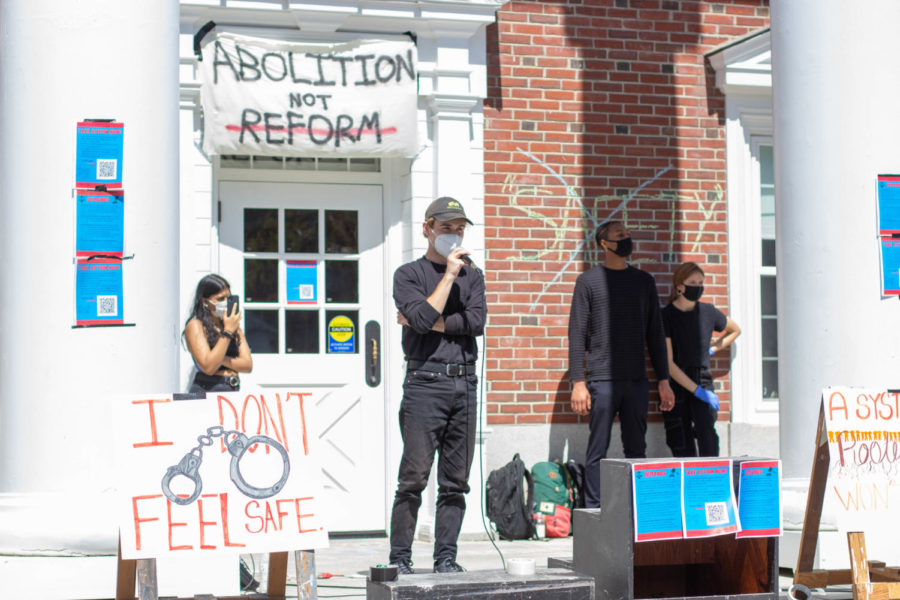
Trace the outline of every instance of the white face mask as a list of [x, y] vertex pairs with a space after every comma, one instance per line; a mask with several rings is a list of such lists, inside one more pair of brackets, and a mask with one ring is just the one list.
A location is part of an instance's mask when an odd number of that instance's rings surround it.
[[455, 249], [461, 247], [463, 238], [455, 234], [442, 234], [435, 237], [434, 244], [435, 250], [441, 255], [446, 257]]
[[213, 314], [221, 319], [224, 319], [227, 305], [227, 300], [222, 302], [213, 303], [214, 308], [212, 312]]

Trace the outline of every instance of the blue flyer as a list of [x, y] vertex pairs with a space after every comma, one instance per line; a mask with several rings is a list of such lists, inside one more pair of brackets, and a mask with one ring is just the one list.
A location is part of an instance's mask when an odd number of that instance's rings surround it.
[[895, 239], [891, 237], [880, 237], [881, 261], [881, 276], [882, 296], [900, 295], [900, 238]]
[[76, 256], [88, 256], [99, 253], [121, 257], [123, 253], [124, 211], [124, 192], [120, 190], [108, 191], [97, 191], [77, 190], [76, 195]]
[[123, 293], [122, 260], [114, 258], [89, 258], [76, 260], [76, 326], [97, 325], [123, 325]]
[[84, 121], [77, 124], [76, 145], [76, 187], [92, 189], [100, 185], [105, 185], [109, 189], [122, 188], [123, 147], [124, 125], [119, 122]]
[[317, 263], [313, 261], [297, 261], [287, 260], [286, 265], [287, 304], [315, 304], [317, 300]]
[[683, 502], [684, 536], [688, 538], [707, 537], [737, 532], [740, 528], [734, 495], [731, 460], [699, 460], [683, 461]]
[[782, 530], [780, 460], [765, 460], [763, 461], [749, 461], [741, 463], [740, 468], [738, 506], [741, 529], [736, 537], [756, 537], [781, 536]]
[[900, 175], [878, 175], [878, 221], [879, 235], [885, 236], [895, 233], [900, 234]]
[[635, 542], [669, 539], [679, 539], [683, 537], [682, 509], [682, 464], [677, 461], [633, 464], [633, 498], [635, 521]]

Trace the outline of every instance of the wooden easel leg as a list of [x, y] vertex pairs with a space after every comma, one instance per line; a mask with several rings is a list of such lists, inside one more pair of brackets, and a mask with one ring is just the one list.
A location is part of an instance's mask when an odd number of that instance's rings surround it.
[[271, 598], [284, 598], [286, 589], [287, 566], [288, 560], [288, 552], [270, 552], [269, 557], [267, 595]]
[[135, 582], [136, 560], [123, 560], [121, 550], [121, 541], [119, 541], [117, 567], [116, 600], [134, 600], [135, 596]]
[[868, 600], [869, 596], [870, 576], [864, 537], [864, 532], [848, 532], [848, 543], [850, 558], [852, 586], [853, 600]]
[[815, 454], [811, 474], [797, 563], [794, 575], [794, 583], [808, 585], [810, 583], [804, 576], [812, 573], [822, 512], [830, 458], [827, 434], [825, 428], [824, 404], [820, 404], [820, 408], [815, 445]]
[[298, 589], [298, 600], [317, 600], [317, 580], [315, 562], [315, 554], [314, 550], [299, 551], [299, 550], [295, 552], [296, 574]]
[[156, 559], [140, 559], [136, 561], [136, 566], [138, 589], [138, 600], [158, 600], [157, 572], [156, 571]]

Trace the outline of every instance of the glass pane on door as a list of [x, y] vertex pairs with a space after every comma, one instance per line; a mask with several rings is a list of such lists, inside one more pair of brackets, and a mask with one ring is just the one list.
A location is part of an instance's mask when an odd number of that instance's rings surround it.
[[345, 211], [325, 210], [325, 253], [352, 254], [358, 253], [358, 224], [356, 211]]
[[247, 342], [253, 354], [274, 354], [278, 352], [279, 310], [270, 310], [248, 309], [244, 311]]
[[245, 302], [278, 302], [278, 259], [250, 259], [244, 260]]
[[285, 310], [285, 328], [286, 354], [319, 354], [319, 310]]
[[326, 301], [330, 303], [357, 303], [359, 298], [358, 289], [358, 262], [345, 260], [325, 260], [325, 281]]
[[254, 209], [244, 208], [244, 252], [278, 252], [278, 209]]
[[318, 220], [318, 210], [307, 210], [285, 209], [284, 246], [285, 252], [308, 253], [315, 253], [319, 251]]
[[774, 183], [774, 154], [772, 145], [760, 144], [759, 149], [760, 187], [760, 211], [761, 257], [759, 266], [760, 304], [761, 367], [763, 400], [778, 400], [778, 368], [776, 274], [776, 203]]

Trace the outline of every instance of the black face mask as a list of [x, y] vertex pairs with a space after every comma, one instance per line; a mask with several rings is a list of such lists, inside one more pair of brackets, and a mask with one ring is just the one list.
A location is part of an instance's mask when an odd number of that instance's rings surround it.
[[704, 290], [704, 286], [698, 286], [684, 285], [685, 289], [683, 295], [687, 300], [696, 302], [700, 299], [702, 295]]
[[615, 250], [610, 249], [610, 251], [619, 256], [624, 258], [630, 256], [633, 250], [633, 243], [631, 237], [627, 237], [619, 240], [606, 240], [608, 241], [612, 241], [617, 243]]

